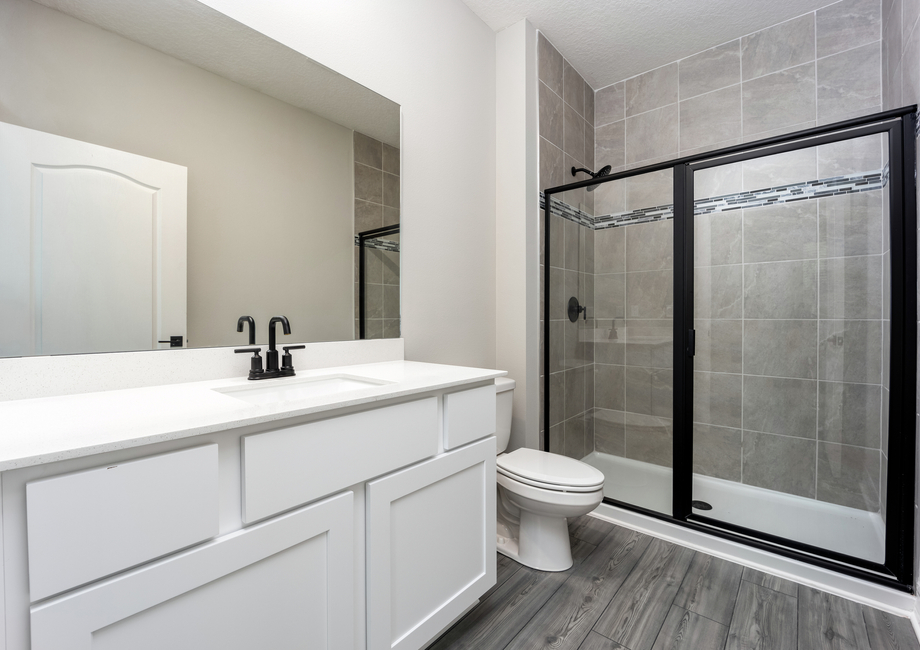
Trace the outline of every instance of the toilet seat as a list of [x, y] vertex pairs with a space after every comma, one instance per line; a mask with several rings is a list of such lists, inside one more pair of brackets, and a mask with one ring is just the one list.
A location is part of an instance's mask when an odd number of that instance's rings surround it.
[[496, 463], [498, 473], [523, 484], [546, 490], [562, 492], [595, 492], [603, 486], [605, 477], [599, 470], [580, 461], [556, 454], [524, 448], [498, 457]]

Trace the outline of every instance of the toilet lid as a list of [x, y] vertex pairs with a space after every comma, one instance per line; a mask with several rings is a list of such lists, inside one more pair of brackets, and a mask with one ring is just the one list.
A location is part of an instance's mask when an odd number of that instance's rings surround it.
[[602, 485], [605, 477], [602, 472], [583, 462], [559, 455], [526, 448], [522, 448], [498, 457], [496, 463], [499, 471], [507, 475], [554, 486], [581, 488], [590, 488]]

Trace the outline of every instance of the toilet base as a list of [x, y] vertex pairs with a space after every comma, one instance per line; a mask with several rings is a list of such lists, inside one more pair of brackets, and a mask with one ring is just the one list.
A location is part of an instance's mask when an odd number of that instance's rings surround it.
[[527, 512], [520, 512], [520, 530], [514, 531], [511, 527], [499, 525], [497, 533], [497, 550], [504, 555], [528, 567], [547, 572], [558, 572], [567, 570], [573, 566], [573, 562], [566, 518], [542, 516]]

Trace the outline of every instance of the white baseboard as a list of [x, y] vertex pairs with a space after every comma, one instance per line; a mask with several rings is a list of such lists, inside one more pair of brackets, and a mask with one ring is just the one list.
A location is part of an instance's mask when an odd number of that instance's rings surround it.
[[673, 523], [633, 512], [602, 503], [591, 515], [600, 519], [749, 567], [830, 593], [900, 616], [909, 618], [916, 634], [920, 640], [920, 604], [914, 595], [784, 557], [765, 551], [684, 527]]

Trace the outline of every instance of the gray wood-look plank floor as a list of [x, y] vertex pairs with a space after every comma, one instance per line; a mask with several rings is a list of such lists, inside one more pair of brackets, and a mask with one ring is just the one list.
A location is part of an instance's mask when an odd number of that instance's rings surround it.
[[908, 620], [824, 592], [585, 516], [569, 522], [575, 565], [566, 572], [546, 573], [524, 567], [498, 554], [497, 583], [468, 614], [429, 647], [433, 650], [539, 650], [920, 650]]

